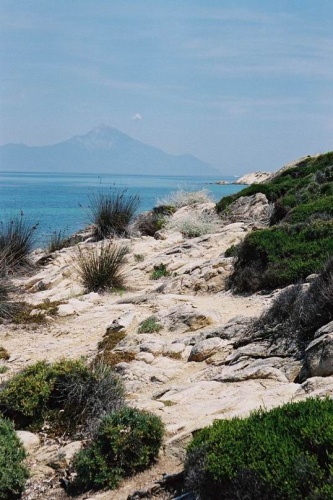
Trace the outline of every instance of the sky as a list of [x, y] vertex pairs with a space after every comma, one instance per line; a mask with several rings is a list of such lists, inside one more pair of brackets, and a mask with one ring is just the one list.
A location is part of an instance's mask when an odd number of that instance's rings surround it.
[[333, 150], [333, 0], [0, 0], [0, 144], [19, 143], [30, 145], [54, 144], [85, 133], [102, 123], [115, 127], [134, 138], [173, 154], [190, 153], [212, 164], [225, 174], [238, 175], [255, 170], [274, 170], [300, 156]]

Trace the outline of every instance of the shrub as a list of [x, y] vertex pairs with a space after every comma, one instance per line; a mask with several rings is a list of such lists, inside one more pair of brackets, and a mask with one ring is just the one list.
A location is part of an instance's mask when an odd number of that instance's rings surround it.
[[10, 357], [10, 356], [7, 350], [2, 346], [0, 346], [0, 359], [4, 360], [8, 360]]
[[246, 419], [235, 418], [231, 420], [215, 421], [213, 425], [197, 433], [188, 448], [185, 469], [187, 480], [187, 487], [199, 493], [201, 499], [222, 499], [245, 498], [252, 500], [259, 499], [287, 499], [294, 500], [304, 498], [331, 498], [331, 496], [321, 496], [328, 492], [332, 495], [333, 435], [333, 400], [309, 399], [298, 403], [291, 403], [267, 412], [260, 410], [252, 414]]
[[100, 193], [90, 196], [89, 200], [90, 204], [89, 209], [89, 223], [93, 225], [94, 229], [94, 235], [98, 240], [106, 238], [110, 236], [123, 236], [127, 234], [128, 226], [132, 220], [137, 209], [140, 203], [140, 197], [135, 194], [130, 194], [125, 190], [112, 189], [109, 193]]
[[4, 419], [0, 418], [0, 498], [4, 500], [12, 500], [20, 498], [24, 488], [26, 480], [29, 476], [28, 471], [23, 462], [26, 455], [22, 445], [15, 432], [12, 424]]
[[66, 234], [66, 230], [60, 230], [58, 231], [53, 231], [49, 237], [47, 241], [47, 247], [46, 251], [49, 253], [52, 253], [61, 249], [69, 247], [69, 240]]
[[184, 206], [200, 204], [211, 202], [213, 201], [207, 190], [203, 190], [190, 192], [190, 191], [179, 190], [171, 193], [163, 199], [158, 200], [158, 206], [169, 206], [174, 207], [178, 209]]
[[[309, 343], [314, 339], [316, 331], [323, 326], [333, 320], [333, 306], [332, 302], [333, 290], [333, 258], [330, 258], [318, 276], [310, 285], [305, 287], [300, 284], [288, 287], [280, 292], [273, 302], [269, 309], [262, 314], [258, 320], [254, 322], [249, 333], [251, 339], [258, 338], [265, 338], [269, 340], [278, 342], [280, 348], [283, 346], [300, 357], [304, 354], [304, 351]], [[245, 339], [237, 344], [239, 346], [248, 341]]]
[[154, 265], [153, 271], [152, 271], [150, 275], [150, 279], [155, 280], [157, 280], [161, 278], [162, 277], [166, 277], [170, 275], [170, 273], [167, 269], [167, 266], [164, 264], [162, 263], [158, 265]]
[[135, 221], [133, 225], [133, 229], [140, 231], [141, 235], [154, 236], [156, 232], [162, 229], [165, 225], [168, 219], [176, 210], [173, 206], [162, 205], [157, 207], [153, 208], [153, 210], [139, 215]]
[[33, 250], [35, 231], [38, 225], [31, 225], [24, 217], [23, 211], [20, 215], [12, 217], [0, 222], [0, 254], [6, 261], [6, 265], [10, 268], [17, 268], [29, 264], [29, 253]]
[[129, 251], [127, 246], [118, 246], [109, 242], [105, 243], [103, 242], [100, 247], [95, 247], [83, 250], [78, 246], [76, 267], [81, 281], [84, 287], [87, 292], [95, 292], [118, 289], [123, 287], [124, 283], [124, 266], [126, 262], [126, 256]]
[[176, 230], [182, 233], [183, 236], [187, 238], [193, 238], [217, 232], [220, 228], [220, 221], [218, 217], [214, 214], [204, 213], [190, 213], [176, 219], [170, 219], [166, 225], [166, 229], [171, 230]]
[[138, 328], [138, 332], [139, 334], [144, 333], [150, 333], [159, 332], [163, 327], [157, 320], [155, 316], [151, 316], [141, 322]]
[[163, 425], [159, 417], [136, 409], [124, 408], [124, 409], [109, 415], [104, 418], [93, 442], [86, 448], [80, 451], [74, 458], [73, 467], [77, 475], [72, 486], [73, 491], [84, 491], [90, 489], [99, 489], [105, 487], [113, 489], [117, 487], [121, 479], [147, 468], [157, 457], [163, 439]]
[[40, 430], [46, 421], [50, 424], [50, 433], [84, 434], [88, 432], [104, 414], [120, 407], [123, 403], [124, 390], [119, 379], [109, 368], [98, 365], [90, 369], [81, 361], [63, 360], [49, 365], [44, 360], [26, 368], [6, 382], [3, 383], [0, 389], [0, 410], [3, 415], [12, 419], [17, 427], [24, 429]]
[[145, 258], [143, 254], [135, 254], [133, 255], [135, 262], [139, 263], [144, 261]]
[[281, 225], [268, 229], [251, 232], [239, 246], [233, 272], [229, 280], [229, 286], [237, 293], [255, 292], [262, 289], [270, 290], [298, 282], [310, 274], [318, 272], [324, 264], [329, 256], [333, 254], [333, 221], [315, 220], [311, 223], [295, 225]]

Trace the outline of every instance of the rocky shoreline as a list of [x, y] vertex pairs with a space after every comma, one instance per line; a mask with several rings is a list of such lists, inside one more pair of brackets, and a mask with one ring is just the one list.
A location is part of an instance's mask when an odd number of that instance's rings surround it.
[[[89, 362], [102, 350], [101, 343], [116, 331], [124, 332], [124, 337], [111, 351], [119, 359], [114, 368], [125, 380], [128, 404], [152, 412], [161, 417], [166, 427], [163, 451], [157, 465], [148, 471], [125, 481], [119, 490], [112, 492], [112, 499], [125, 499], [137, 489], [150, 488], [163, 472], [174, 473], [181, 469], [185, 448], [194, 431], [210, 424], [216, 419], [243, 416], [260, 407], [268, 409], [287, 402], [301, 400], [310, 396], [332, 394], [333, 384], [332, 370], [325, 371], [325, 378], [316, 370], [302, 383], [296, 382], [302, 367], [302, 361], [281, 346], [247, 336], [251, 322], [267, 309], [278, 292], [235, 297], [224, 287], [232, 268], [233, 258], [225, 256], [225, 251], [242, 240], [253, 227], [264, 227], [267, 222], [268, 203], [264, 195], [256, 195], [237, 202], [215, 233], [189, 239], [174, 230], [161, 230], [154, 237], [140, 236], [119, 240], [130, 248], [126, 270], [126, 289], [117, 293], [85, 293], [79, 282], [75, 265], [76, 247], [64, 248], [46, 257], [42, 251], [34, 252], [34, 261], [42, 262], [31, 276], [17, 279], [16, 283], [23, 292], [25, 300], [34, 306], [59, 301], [57, 316], [50, 316], [45, 312], [46, 320], [44, 324], [17, 325], [8, 323], [0, 325], [0, 344], [11, 354], [6, 364], [10, 371], [0, 375], [0, 381], [38, 360], [54, 361], [66, 357], [74, 359], [84, 357]], [[43, 440], [43, 436], [20, 432], [20, 436], [28, 451], [31, 476], [24, 498], [28, 500], [40, 498], [68, 498], [58, 484], [73, 454], [82, 446], [80, 442], [65, 443]], [[309, 347], [314, 365], [321, 363], [320, 356], [327, 357], [328, 341], [333, 334], [332, 325], [319, 334], [314, 346]], [[161, 327], [157, 333], [139, 333], [139, 325], [152, 315]], [[152, 269], [162, 263], [168, 269], [168, 275], [156, 280], [151, 279]], [[214, 203], [191, 207], [191, 211], [213, 210]], [[110, 499], [110, 492], [90, 494], [89, 498]], [[88, 241], [78, 243], [82, 248], [102, 244]], [[179, 217], [179, 209], [172, 217]]]

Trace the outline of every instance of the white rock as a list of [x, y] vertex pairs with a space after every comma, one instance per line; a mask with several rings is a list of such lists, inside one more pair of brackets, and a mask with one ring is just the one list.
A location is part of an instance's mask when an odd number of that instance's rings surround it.
[[16, 433], [22, 443], [24, 448], [28, 454], [30, 454], [40, 446], [40, 440], [39, 436], [35, 434], [28, 431], [21, 430], [17, 430]]

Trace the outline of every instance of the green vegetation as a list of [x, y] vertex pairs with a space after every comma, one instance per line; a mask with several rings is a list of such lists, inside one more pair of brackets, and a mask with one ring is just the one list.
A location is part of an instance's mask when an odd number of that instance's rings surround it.
[[0, 386], [0, 412], [6, 417], [10, 418], [18, 428], [23, 429], [40, 430], [47, 421], [50, 434], [85, 435], [91, 427], [96, 425], [103, 415], [122, 406], [123, 402], [124, 390], [120, 379], [109, 368], [97, 363], [93, 368], [89, 368], [81, 361], [63, 360], [49, 365], [44, 360], [26, 368], [6, 382]]
[[159, 332], [163, 327], [157, 320], [155, 316], [151, 316], [141, 322], [138, 328], [138, 332], [139, 334], [144, 333], [150, 333]]
[[4, 419], [0, 418], [0, 498], [3, 500], [14, 500], [20, 498], [24, 488], [26, 480], [29, 476], [28, 471], [23, 462], [26, 455], [22, 445], [15, 432], [12, 424]]
[[114, 291], [123, 287], [124, 283], [124, 275], [123, 271], [126, 260], [126, 256], [129, 251], [127, 246], [118, 246], [110, 242], [102, 242], [101, 246], [97, 249], [96, 247], [83, 249], [78, 246], [76, 267], [81, 281], [84, 287], [87, 292], [97, 292], [110, 290]]
[[198, 432], [188, 447], [185, 468], [187, 481], [187, 489], [199, 493], [201, 500], [245, 498], [252, 500], [261, 499], [265, 500], [276, 499], [296, 500], [306, 498], [327, 499], [333, 497], [332, 469], [333, 465], [333, 400], [308, 399], [303, 402], [287, 404], [267, 412], [260, 410], [243, 419], [238, 418], [215, 421], [213, 425]]
[[329, 221], [315, 220], [314, 222], [294, 225], [278, 225], [271, 228], [251, 232], [239, 246], [234, 267], [234, 271], [229, 280], [229, 285], [236, 293], [249, 292], [255, 292], [262, 289], [272, 289], [285, 286], [291, 283], [295, 283], [310, 274], [320, 270], [330, 255], [333, 255], [333, 220]]
[[112, 189], [107, 193], [100, 193], [90, 196], [89, 201], [89, 208], [88, 221], [94, 228], [94, 236], [99, 240], [114, 236], [126, 236], [128, 232], [128, 227], [133, 218], [140, 203], [140, 197], [134, 194], [130, 194], [125, 190]]
[[274, 210], [271, 220], [271, 227], [250, 233], [236, 249], [228, 249], [226, 254], [235, 253], [235, 266], [228, 285], [237, 293], [255, 292], [259, 290], [269, 290], [295, 283], [309, 275], [320, 270], [333, 252], [333, 152], [315, 157], [310, 157], [303, 160], [294, 167], [283, 171], [271, 181], [266, 184], [253, 185], [232, 196], [224, 198], [217, 204], [217, 210], [223, 214], [232, 202], [242, 196], [247, 196], [260, 192], [265, 194], [270, 202], [274, 202]]
[[[234, 201], [242, 196], [249, 196], [259, 192], [265, 194], [270, 202], [275, 202], [279, 200], [282, 206], [291, 208], [301, 203], [305, 203], [315, 196], [320, 197], [326, 189], [332, 194], [332, 177], [333, 151], [316, 157], [309, 157], [300, 162], [294, 167], [284, 171], [271, 181], [266, 184], [254, 184], [233, 195], [222, 198], [217, 204], [217, 211], [221, 213]], [[315, 188], [320, 185], [320, 190]]]
[[130, 408], [125, 408], [104, 418], [92, 443], [78, 453], [74, 459], [73, 468], [77, 475], [71, 489], [77, 492], [106, 487], [113, 489], [117, 487], [121, 479], [147, 468], [157, 457], [163, 439], [163, 425], [159, 417], [142, 411]]
[[145, 258], [143, 254], [135, 254], [133, 255], [134, 257], [135, 262], [140, 263], [138, 262], [143, 262]]
[[162, 263], [158, 265], [154, 265], [153, 271], [151, 272], [150, 277], [151, 280], [157, 280], [161, 278], [161, 277], [165, 277], [170, 276], [170, 272], [167, 270], [167, 266], [164, 264]]

